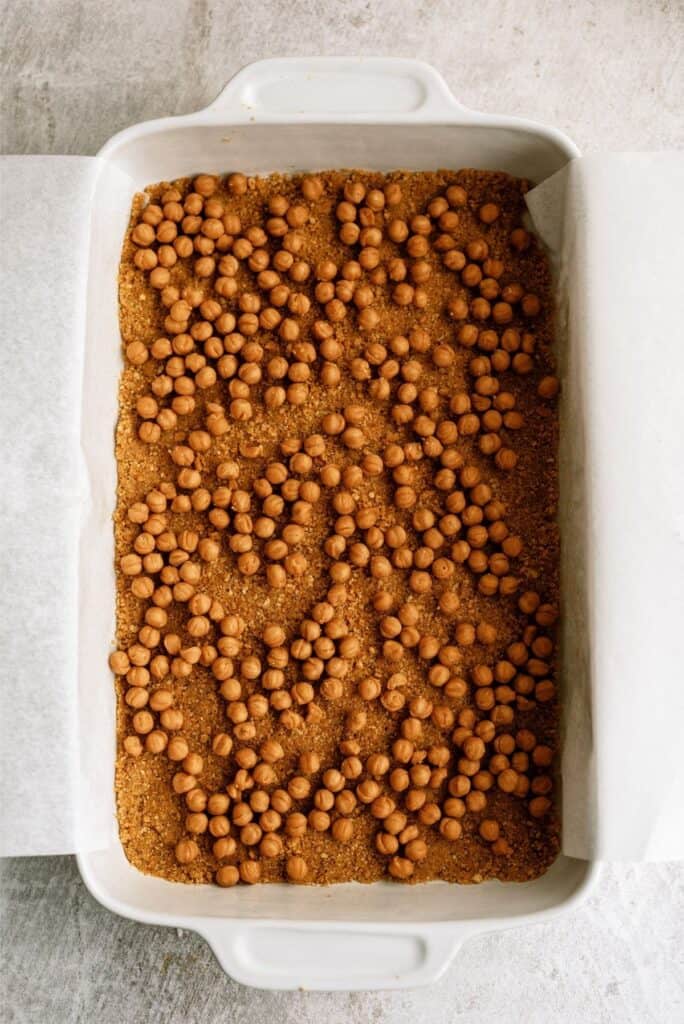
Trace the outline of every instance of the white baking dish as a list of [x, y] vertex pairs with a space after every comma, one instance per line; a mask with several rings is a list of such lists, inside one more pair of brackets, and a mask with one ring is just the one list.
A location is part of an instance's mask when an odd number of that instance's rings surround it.
[[[114, 747], [114, 689], [104, 656], [114, 632], [114, 602], [103, 602], [97, 591], [115, 581], [91, 573], [90, 551], [108, 551], [112, 562], [111, 514], [115, 500], [112, 444], [120, 350], [116, 289], [117, 265], [132, 192], [152, 182], [202, 171], [240, 170], [253, 173], [349, 167], [426, 169], [472, 167], [503, 170], [540, 182], [579, 154], [573, 143], [559, 132], [524, 120], [473, 113], [456, 103], [441, 77], [430, 66], [410, 60], [317, 59], [268, 60], [244, 68], [205, 111], [139, 125], [118, 134], [103, 147], [93, 203], [91, 269], [89, 276], [82, 444], [94, 501], [83, 530], [81, 569], [80, 687], [83, 734], [93, 720], [110, 723], [111, 748], [101, 751], [98, 766], [83, 766], [83, 814], [104, 801], [112, 824], [108, 849], [79, 855], [80, 872], [93, 895], [112, 911], [141, 921], [190, 928], [206, 937], [224, 969], [240, 982], [264, 988], [357, 989], [391, 988], [428, 983], [439, 976], [467, 936], [547, 917], [583, 898], [596, 875], [596, 865], [561, 855], [546, 875], [531, 883], [464, 886], [435, 883], [419, 886], [348, 884], [323, 888], [276, 885], [223, 889], [175, 884], [141, 874], [126, 861], [116, 829], [113, 789]], [[111, 188], [111, 181], [122, 172], [130, 178], [130, 188]]]

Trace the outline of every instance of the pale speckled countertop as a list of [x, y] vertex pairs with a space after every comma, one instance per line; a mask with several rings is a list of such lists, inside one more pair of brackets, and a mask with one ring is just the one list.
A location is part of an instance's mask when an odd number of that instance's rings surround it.
[[[337, 54], [416, 56], [436, 65], [462, 103], [486, 111], [524, 115], [559, 126], [585, 150], [681, 148], [682, 141], [684, 3], [680, 0], [405, 0], [301, 0], [297, 3], [194, 0], [2, 0], [0, 68], [3, 99], [0, 148], [6, 153], [94, 153], [112, 133], [137, 121], [202, 108], [241, 65], [264, 56]], [[671, 1024], [684, 1018], [684, 867], [680, 865], [614, 866], [605, 868], [593, 896], [583, 907], [556, 921], [477, 938], [467, 942], [442, 980], [426, 990], [371, 994], [273, 994], [244, 989], [223, 975], [205, 943], [194, 934], [138, 925], [113, 916], [94, 902], [80, 881], [73, 857], [1, 861], [2, 1019], [15, 1024], [143, 1024], [236, 1024], [372, 1022], [376, 1024], [499, 1024]]]

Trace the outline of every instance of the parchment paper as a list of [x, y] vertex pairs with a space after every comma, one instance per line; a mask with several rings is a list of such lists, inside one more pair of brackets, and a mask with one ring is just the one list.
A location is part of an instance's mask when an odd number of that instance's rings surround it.
[[[680, 321], [684, 175], [682, 156], [627, 154], [580, 159], [527, 195], [530, 212], [554, 256], [557, 271], [563, 430], [561, 443], [564, 606], [562, 685], [565, 705], [563, 772], [563, 851], [572, 856], [624, 860], [684, 857], [684, 760], [681, 756], [684, 682], [679, 638], [684, 632], [684, 379]], [[87, 274], [115, 274], [127, 181], [92, 158], [21, 157], [1, 159], [4, 236], [0, 298], [5, 380], [1, 411], [4, 477], [1, 491], [0, 636], [3, 657], [0, 831], [2, 855], [64, 853], [103, 847], [111, 841], [114, 824], [99, 798], [112, 777], [113, 723], [111, 678], [95, 672], [96, 685], [88, 687], [88, 665], [80, 665], [81, 687], [77, 685], [77, 641], [84, 605], [102, 601], [104, 619], [113, 621], [111, 538], [112, 453], [101, 453], [89, 438], [87, 418], [114, 414], [114, 356], [98, 359], [89, 353], [89, 394], [82, 395]], [[88, 253], [89, 207], [96, 173], [111, 173], [111, 211], [98, 211], [117, 235], [108, 253]], [[94, 634], [81, 646], [97, 659], [103, 638]], [[78, 589], [78, 553], [89, 561]], [[87, 453], [88, 473], [83, 471], [80, 443]], [[91, 301], [90, 329], [99, 316]]]
[[527, 194], [528, 206], [537, 229], [552, 251], [557, 272], [562, 396], [561, 411], [561, 510], [563, 594], [562, 685], [564, 703], [563, 802], [563, 850], [571, 856], [615, 860], [659, 860], [684, 858], [684, 486], [684, 340], [682, 329], [684, 242], [684, 154], [624, 153], [580, 158]]
[[[77, 848], [77, 798], [80, 757], [77, 678], [78, 576], [79, 522], [90, 498], [80, 452], [81, 388], [90, 209], [96, 162], [90, 157], [4, 157], [0, 159], [0, 199], [3, 227], [1, 252], [0, 323], [2, 327], [3, 396], [0, 405], [3, 457], [0, 515], [0, 642], [2, 653], [0, 772], [4, 781], [0, 807], [0, 854], [6, 855], [70, 853]], [[82, 840], [86, 848], [96, 846], [104, 837], [96, 831]], [[86, 745], [99, 739], [91, 734], [83, 737]]]

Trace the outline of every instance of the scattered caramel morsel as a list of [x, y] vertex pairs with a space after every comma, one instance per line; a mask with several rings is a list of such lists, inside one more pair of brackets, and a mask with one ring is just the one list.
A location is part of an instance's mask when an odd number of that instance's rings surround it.
[[126, 361], [119, 394], [117, 543], [117, 649], [109, 656], [120, 694], [117, 800], [125, 851], [136, 867], [168, 878], [227, 886], [277, 880], [320, 883], [387, 876], [398, 881], [526, 879], [543, 872], [559, 849], [552, 769], [557, 729], [554, 631], [557, 614], [557, 540], [547, 515], [556, 502], [556, 381], [547, 352], [552, 340], [547, 266], [534, 240], [520, 225], [524, 187], [506, 175], [469, 171], [456, 174], [330, 172], [298, 178], [207, 175], [150, 188], [148, 205], [136, 200], [120, 273], [121, 325]]

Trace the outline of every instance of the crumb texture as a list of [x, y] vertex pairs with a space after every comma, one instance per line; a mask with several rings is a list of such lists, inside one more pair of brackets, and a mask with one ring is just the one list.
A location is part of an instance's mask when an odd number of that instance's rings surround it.
[[117, 647], [110, 657], [118, 694], [117, 806], [125, 854], [139, 870], [180, 882], [328, 884], [345, 881], [524, 881], [545, 872], [560, 850], [555, 771], [558, 740], [556, 621], [558, 616], [557, 399], [549, 270], [540, 243], [524, 226], [526, 183], [501, 173], [465, 170], [430, 173], [331, 171], [312, 176], [248, 178], [238, 173], [159, 183], [135, 198], [119, 271], [120, 324], [124, 357], [117, 431]]

